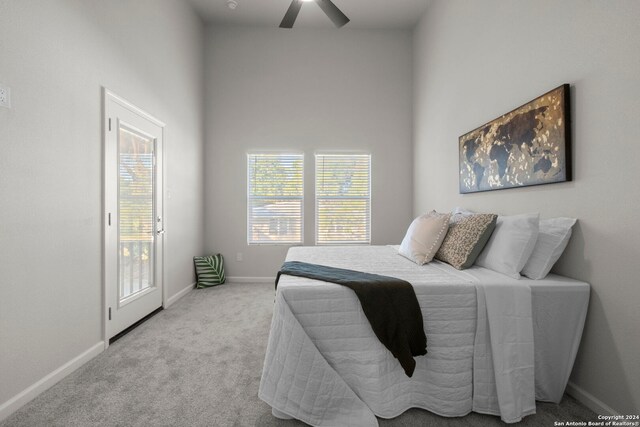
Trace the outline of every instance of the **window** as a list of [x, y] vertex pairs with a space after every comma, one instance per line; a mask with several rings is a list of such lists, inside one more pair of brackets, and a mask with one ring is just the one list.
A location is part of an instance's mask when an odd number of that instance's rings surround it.
[[370, 170], [371, 156], [367, 154], [316, 154], [316, 244], [320, 245], [331, 244], [370, 244], [370, 211], [371, 207]]
[[303, 172], [304, 154], [273, 154], [251, 153], [247, 155], [248, 184], [247, 223], [249, 244], [301, 244], [303, 240]]

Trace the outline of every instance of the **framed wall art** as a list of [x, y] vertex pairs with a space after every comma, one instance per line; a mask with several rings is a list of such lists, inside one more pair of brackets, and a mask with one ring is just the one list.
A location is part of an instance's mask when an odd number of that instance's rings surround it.
[[460, 193], [469, 193], [570, 181], [571, 177], [570, 99], [569, 94], [570, 88], [569, 84], [564, 84], [494, 120], [459, 137], [459, 183]]

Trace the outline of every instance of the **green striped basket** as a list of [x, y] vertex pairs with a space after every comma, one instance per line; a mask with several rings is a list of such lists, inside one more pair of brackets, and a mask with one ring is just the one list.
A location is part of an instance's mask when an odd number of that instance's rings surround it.
[[196, 288], [205, 288], [225, 283], [225, 277], [223, 257], [220, 253], [212, 256], [198, 256], [194, 257], [194, 262], [197, 278]]

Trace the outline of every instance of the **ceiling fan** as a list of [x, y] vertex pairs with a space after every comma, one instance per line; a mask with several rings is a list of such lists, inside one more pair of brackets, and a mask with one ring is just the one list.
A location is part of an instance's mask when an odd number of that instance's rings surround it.
[[316, 2], [328, 17], [329, 17], [336, 27], [340, 28], [350, 21], [348, 17], [330, 0], [292, 0], [292, 1], [280, 25], [280, 28], [292, 28], [294, 24], [303, 3], [306, 2]]

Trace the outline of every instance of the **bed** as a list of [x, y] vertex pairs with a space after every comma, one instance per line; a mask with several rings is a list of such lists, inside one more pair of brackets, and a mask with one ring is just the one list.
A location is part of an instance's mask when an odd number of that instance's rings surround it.
[[580, 341], [589, 299], [589, 284], [555, 275], [537, 281], [526, 279], [517, 280], [477, 266], [461, 272], [437, 260], [420, 267], [397, 254], [397, 246], [367, 246], [363, 247], [296, 247], [289, 250], [286, 261], [300, 261], [397, 277], [413, 284], [422, 313], [427, 341], [427, 355], [416, 357], [416, 370], [409, 379], [398, 362], [376, 338], [352, 290], [335, 284], [292, 276], [281, 276], [276, 294], [274, 312], [258, 397], [271, 406], [274, 417], [295, 418], [313, 426], [378, 426], [376, 417], [393, 418], [410, 408], [421, 408], [446, 417], [464, 416], [472, 411], [499, 416], [507, 423], [520, 421], [524, 416], [535, 413], [535, 400], [559, 402], [564, 392]]

